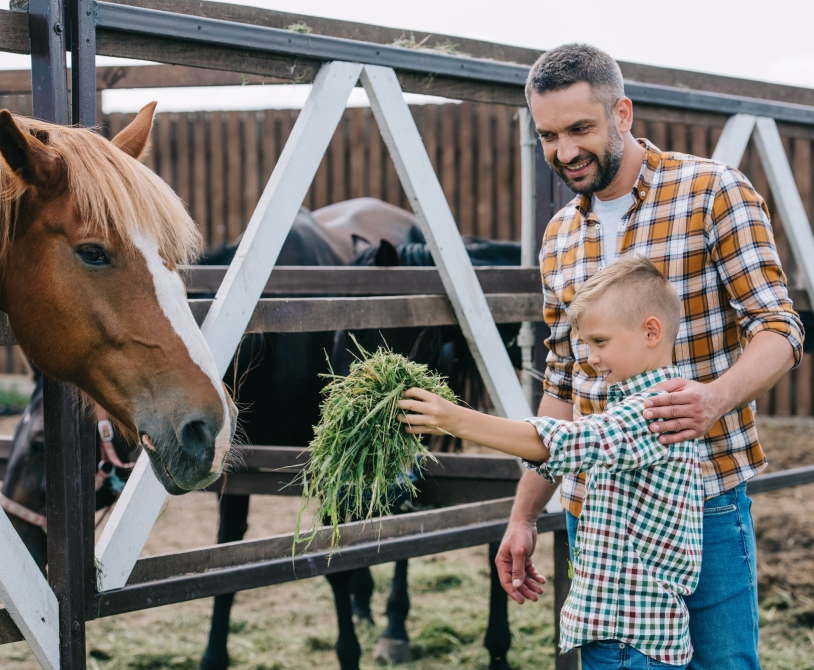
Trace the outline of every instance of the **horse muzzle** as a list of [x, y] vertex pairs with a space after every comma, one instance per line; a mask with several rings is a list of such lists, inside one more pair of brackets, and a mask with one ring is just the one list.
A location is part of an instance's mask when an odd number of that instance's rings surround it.
[[216, 438], [222, 431], [223, 427], [219, 423], [198, 413], [182, 417], [173, 425], [161, 425], [156, 421], [147, 420], [139, 422], [138, 431], [140, 441], [151, 460], [154, 472], [168, 493], [178, 495], [203, 488], [217, 479], [221, 475], [223, 457], [216, 465]]

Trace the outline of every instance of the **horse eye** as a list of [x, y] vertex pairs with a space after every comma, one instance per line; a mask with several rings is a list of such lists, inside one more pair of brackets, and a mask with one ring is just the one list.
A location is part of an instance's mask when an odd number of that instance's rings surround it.
[[78, 248], [77, 252], [82, 260], [86, 263], [92, 265], [104, 265], [109, 264], [109, 260], [102, 249], [95, 245], [84, 245]]

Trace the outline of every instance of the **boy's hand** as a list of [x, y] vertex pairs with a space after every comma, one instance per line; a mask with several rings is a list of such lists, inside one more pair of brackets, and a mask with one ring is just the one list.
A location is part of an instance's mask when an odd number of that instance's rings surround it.
[[447, 434], [458, 435], [457, 416], [462, 408], [430, 392], [417, 388], [411, 388], [404, 393], [404, 398], [398, 402], [399, 408], [409, 413], [399, 415], [399, 420], [406, 425], [405, 431], [412, 434], [422, 434], [443, 435]]

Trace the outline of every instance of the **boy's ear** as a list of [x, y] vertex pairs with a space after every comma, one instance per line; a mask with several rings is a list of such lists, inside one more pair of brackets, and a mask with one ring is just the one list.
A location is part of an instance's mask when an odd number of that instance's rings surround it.
[[663, 327], [660, 320], [656, 316], [651, 316], [646, 319], [644, 326], [645, 326], [647, 344], [648, 348], [652, 348], [658, 345], [661, 341], [663, 337]]

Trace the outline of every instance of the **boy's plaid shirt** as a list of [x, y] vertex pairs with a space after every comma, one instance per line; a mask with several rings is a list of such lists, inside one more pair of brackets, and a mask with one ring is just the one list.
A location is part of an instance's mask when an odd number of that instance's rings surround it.
[[[788, 338], [798, 364], [802, 353], [803, 327], [789, 300], [765, 203], [741, 173], [721, 163], [679, 153], [663, 152], [646, 140], [638, 140], [647, 150], [634, 191], [634, 203], [620, 224], [616, 244], [619, 255], [639, 254], [651, 259], [677, 290], [684, 308], [673, 359], [684, 377], [706, 383], [725, 373], [740, 356], [744, 344], [761, 330], [771, 330]], [[577, 289], [602, 268], [602, 232], [600, 222], [590, 210], [590, 197], [578, 196], [557, 214], [547, 226], [540, 256], [544, 301], [544, 318], [551, 330], [544, 386], [545, 393], [574, 404], [576, 416], [602, 412], [606, 401], [606, 384], [587, 363], [588, 346], [572, 333], [565, 311]], [[723, 416], [698, 443], [706, 499], [717, 496], [758, 473], [767, 463], [757, 437], [753, 404]], [[561, 497], [565, 508], [578, 516], [584, 491], [583, 477], [564, 477]]]
[[525, 463], [550, 481], [559, 474], [587, 472], [587, 490], [578, 527], [574, 553], [574, 579], [561, 615], [561, 647], [563, 652], [592, 640], [619, 640], [664, 663], [679, 665], [688, 663], [692, 654], [688, 613], [682, 598], [695, 590], [700, 572], [702, 549], [703, 483], [695, 440], [662, 446], [643, 416], [645, 399], [659, 395], [647, 389], [680, 373], [676, 367], [648, 371], [609, 388], [607, 408], [603, 414], [584, 417], [572, 422], [543, 417], [527, 419], [536, 427], [551, 456], [544, 464]]

